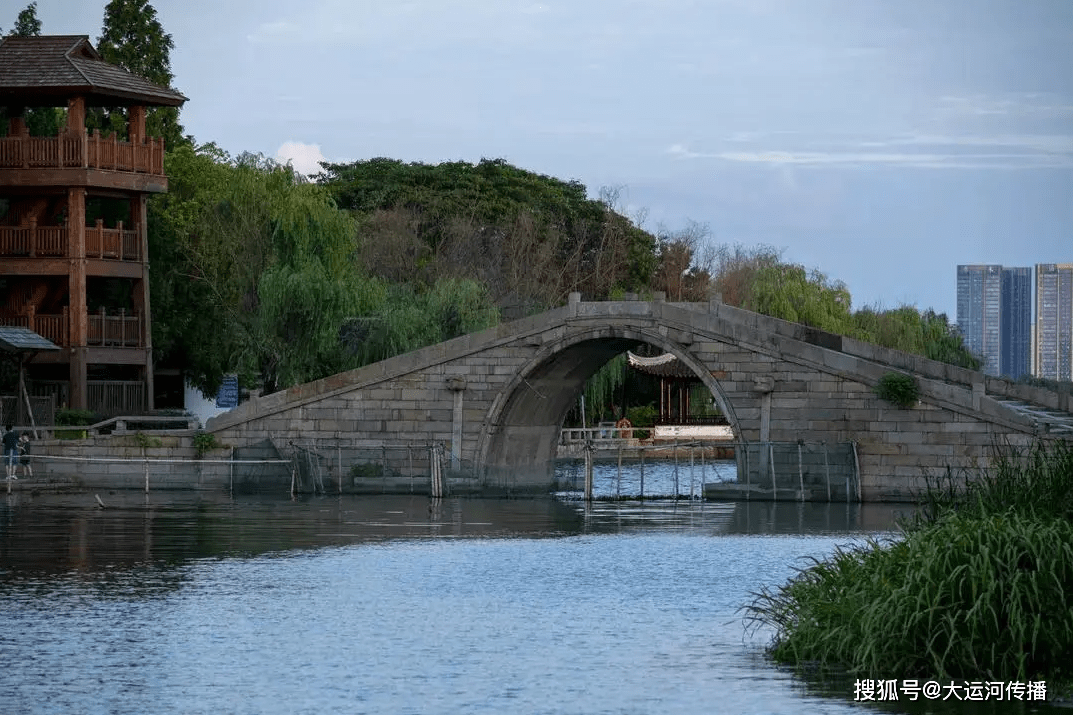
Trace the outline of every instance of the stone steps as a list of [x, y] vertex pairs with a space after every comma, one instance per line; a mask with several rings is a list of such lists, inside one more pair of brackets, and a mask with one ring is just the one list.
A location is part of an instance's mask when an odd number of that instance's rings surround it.
[[1000, 404], [1029, 418], [1040, 427], [1040, 432], [1055, 435], [1073, 437], [1073, 414], [1040, 406], [1020, 400], [1006, 398], [996, 399]]

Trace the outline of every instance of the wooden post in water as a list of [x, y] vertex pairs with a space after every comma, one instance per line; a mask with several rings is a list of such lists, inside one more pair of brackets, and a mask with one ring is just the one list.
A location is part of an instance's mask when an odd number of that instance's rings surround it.
[[798, 444], [799, 479], [799, 500], [804, 501], [803, 471], [802, 450], [803, 446], [803, 442], [799, 439]]
[[641, 460], [640, 467], [640, 498], [642, 502], [644, 497], [645, 465], [645, 451], [643, 446], [640, 451]]
[[678, 446], [677, 437], [676, 437], [673, 444], [674, 462], [674, 499], [677, 500], [679, 495], [679, 477], [678, 454]]
[[706, 483], [706, 473], [705, 454], [705, 450], [702, 446], [701, 453], [701, 477], [700, 498], [703, 502]]
[[694, 445], [691, 445], [690, 450], [690, 499], [694, 499], [695, 483], [695, 474], [694, 469], [695, 453], [695, 449]]
[[827, 443], [823, 442], [824, 450], [825, 468], [827, 492], [827, 500], [829, 504], [831, 501], [831, 493], [830, 472]]
[[777, 493], [776, 474], [774, 462], [773, 446], [771, 442], [768, 442], [768, 452], [770, 469], [773, 492], [773, 501], [777, 501]]
[[585, 453], [585, 471], [584, 500], [591, 501], [593, 497], [593, 448], [591, 442], [586, 442]]
[[621, 498], [621, 486], [622, 464], [622, 448], [620, 445], [618, 452], [618, 463], [616, 485], [616, 498]]
[[143, 447], [144, 469], [144, 490], [147, 495], [150, 491], [149, 484], [149, 464], [148, 459], [145, 455], [145, 450]]
[[232, 496], [233, 496], [233, 483], [234, 461], [234, 448], [233, 445], [230, 449], [229, 476], [229, 489]]

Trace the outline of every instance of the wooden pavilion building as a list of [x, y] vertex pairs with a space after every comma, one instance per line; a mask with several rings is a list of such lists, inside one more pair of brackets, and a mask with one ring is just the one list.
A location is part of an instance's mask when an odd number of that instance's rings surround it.
[[[146, 137], [146, 108], [183, 105], [186, 97], [104, 61], [85, 35], [0, 38], [0, 105], [7, 123], [0, 127], [0, 325], [26, 327], [62, 348], [55, 354], [41, 354], [27, 369], [34, 395], [55, 394], [56, 404], [110, 414], [148, 411], [154, 408], [147, 233], [147, 197], [167, 190], [163, 139]], [[65, 121], [55, 136], [33, 136], [27, 124], [32, 112], [51, 107], [65, 109]], [[96, 107], [124, 113], [127, 127], [118, 133], [87, 132], [87, 110]]]
[[652, 357], [643, 357], [627, 351], [628, 363], [633, 370], [659, 378], [660, 389], [659, 413], [656, 421], [656, 425], [727, 425], [726, 417], [712, 410], [708, 404], [692, 404], [690, 396], [696, 386], [703, 384], [690, 368], [684, 365], [671, 353], [666, 353]]

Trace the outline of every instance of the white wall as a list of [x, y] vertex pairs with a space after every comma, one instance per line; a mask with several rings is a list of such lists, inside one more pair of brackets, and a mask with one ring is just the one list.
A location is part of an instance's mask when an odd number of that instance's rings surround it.
[[229, 411], [228, 409], [216, 407], [216, 396], [214, 395], [207, 397], [198, 389], [188, 383], [184, 383], [184, 408], [193, 415], [197, 416], [203, 426], [208, 419]]

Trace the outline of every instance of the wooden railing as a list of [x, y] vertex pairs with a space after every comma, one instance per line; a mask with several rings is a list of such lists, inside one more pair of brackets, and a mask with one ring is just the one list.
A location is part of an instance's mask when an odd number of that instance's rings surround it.
[[107, 417], [142, 412], [147, 408], [145, 383], [138, 381], [97, 381], [89, 380], [87, 384], [87, 405], [90, 410], [100, 415]]
[[107, 315], [102, 308], [98, 313], [88, 315], [87, 338], [87, 344], [91, 346], [130, 347], [141, 347], [142, 341], [141, 319], [137, 314], [127, 315], [121, 310], [119, 315]]
[[50, 257], [64, 257], [67, 253], [67, 229], [61, 226], [37, 226], [32, 223], [28, 226], [0, 226], [0, 255], [7, 256]]
[[123, 229], [123, 221], [118, 222], [116, 228], [112, 229], [103, 228], [103, 220], [97, 219], [95, 227], [86, 227], [86, 256], [90, 258], [116, 259], [132, 261], [141, 260], [141, 243], [137, 230]]
[[62, 314], [36, 314], [32, 316], [22, 315], [0, 315], [0, 325], [7, 326], [28, 328], [60, 347], [67, 347], [69, 343], [69, 323], [66, 308]]
[[13, 136], [0, 138], [0, 168], [89, 168], [163, 175], [164, 147], [163, 138], [147, 138], [144, 143], [138, 144], [118, 140], [115, 134], [102, 138], [98, 129], [91, 136], [84, 132], [82, 136], [72, 137], [65, 134], [53, 137]]
[[[68, 257], [68, 229], [62, 226], [37, 226], [32, 222], [27, 226], [0, 226], [0, 256], [13, 257]], [[124, 228], [123, 222], [118, 222], [116, 228], [104, 228], [102, 220], [98, 219], [95, 226], [85, 228], [86, 257], [132, 261], [140, 261], [142, 257], [142, 245], [138, 231]]]

